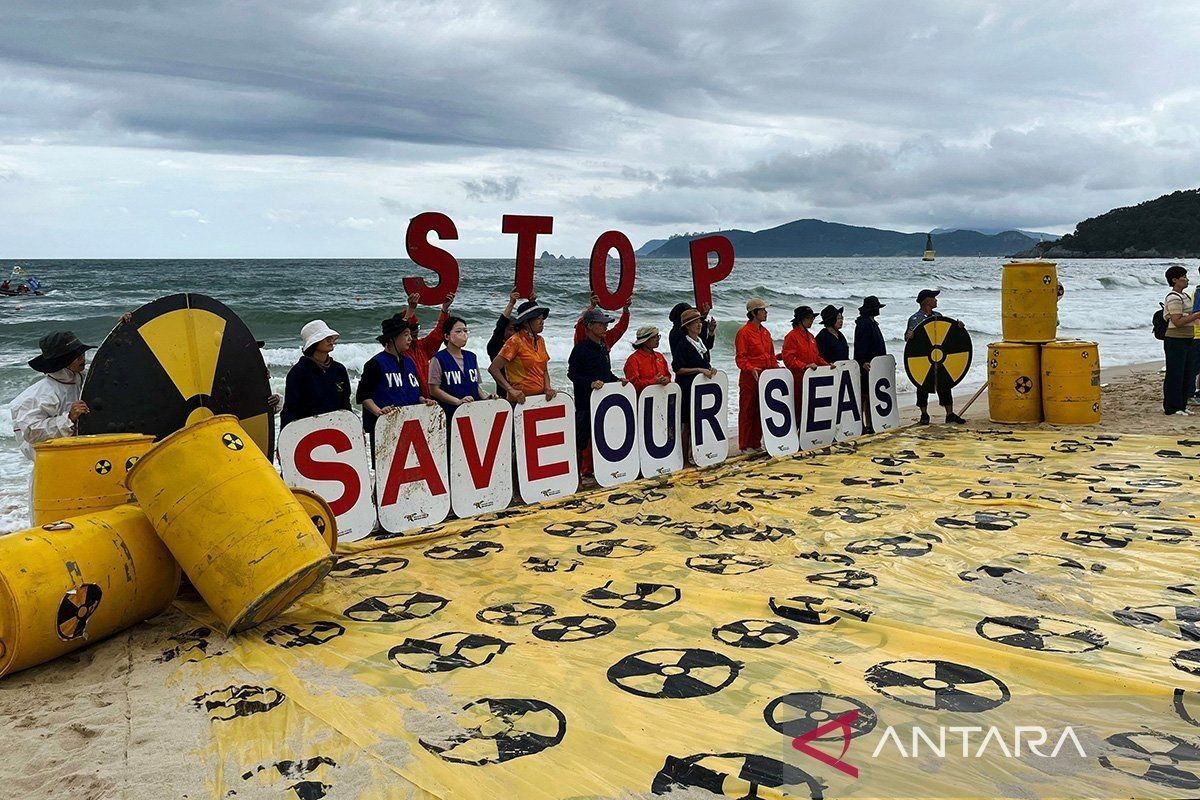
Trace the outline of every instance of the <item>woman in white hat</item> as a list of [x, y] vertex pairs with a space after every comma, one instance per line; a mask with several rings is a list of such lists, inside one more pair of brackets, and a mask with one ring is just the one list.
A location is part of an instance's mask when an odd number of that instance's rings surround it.
[[627, 380], [634, 385], [635, 389], [639, 392], [651, 385], [666, 385], [672, 381], [671, 372], [664, 356], [657, 351], [661, 338], [659, 329], [655, 326], [642, 326], [637, 330], [632, 353], [627, 359], [624, 366], [624, 373]]
[[280, 418], [281, 429], [293, 421], [337, 410], [350, 410], [350, 379], [345, 367], [330, 356], [340, 335], [321, 320], [313, 320], [301, 328], [302, 356], [289, 371], [286, 380], [284, 403]]

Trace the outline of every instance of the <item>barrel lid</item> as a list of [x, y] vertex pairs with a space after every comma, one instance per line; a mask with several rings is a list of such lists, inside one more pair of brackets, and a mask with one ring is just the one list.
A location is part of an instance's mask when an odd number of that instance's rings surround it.
[[1010, 261], [1003, 264], [1003, 268], [1014, 267], [1056, 267], [1057, 263], [1052, 261], [1040, 260], [1023, 260], [1021, 261]]
[[997, 341], [988, 344], [987, 348], [996, 348], [1001, 349], [1005, 348], [1016, 349], [1037, 349], [1041, 346], [1037, 343], [1031, 343], [1004, 341]]
[[1089, 341], [1074, 339], [1059, 339], [1043, 344], [1042, 348], [1098, 348], [1098, 343]]
[[66, 449], [79, 449], [91, 447], [107, 447], [117, 444], [133, 444], [150, 443], [154, 442], [154, 437], [150, 435], [134, 433], [111, 433], [64, 437], [39, 442], [34, 445], [35, 451]]

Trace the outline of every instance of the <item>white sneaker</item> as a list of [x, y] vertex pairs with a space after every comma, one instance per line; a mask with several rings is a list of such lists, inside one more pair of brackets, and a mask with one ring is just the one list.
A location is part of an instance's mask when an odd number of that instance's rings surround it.
[[1185, 410], [1178, 410], [1170, 415], [1177, 415], [1190, 416], [1192, 413]]

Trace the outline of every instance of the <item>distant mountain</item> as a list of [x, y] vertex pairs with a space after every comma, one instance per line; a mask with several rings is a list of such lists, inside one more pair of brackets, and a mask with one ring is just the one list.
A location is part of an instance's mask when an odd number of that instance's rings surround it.
[[644, 256], [649, 254], [669, 240], [665, 239], [654, 239], [648, 241], [635, 251], [635, 256]]
[[1129, 207], [1122, 207], [1079, 223], [1073, 232], [1053, 242], [1042, 243], [1019, 255], [1058, 258], [1200, 258], [1200, 188], [1179, 191]]
[[[717, 231], [731, 240], [738, 257], [783, 257], [920, 256], [924, 250], [925, 234], [900, 232], [832, 223], [814, 219], [804, 219], [756, 232], [737, 230]], [[994, 235], [960, 230], [933, 236], [933, 244], [938, 256], [1004, 256], [1033, 246], [1037, 240], [1018, 231], [1008, 231]], [[648, 255], [655, 258], [683, 258], [689, 255], [689, 241], [711, 233], [674, 236]]]
[[1038, 241], [1048, 241], [1058, 239], [1060, 235], [1050, 233], [1003, 227], [972, 227], [968, 228], [952, 227], [946, 228], [936, 228], [931, 232], [935, 235], [955, 232], [962, 230], [972, 231], [989, 235], [993, 235], [1006, 232], [1010, 230], [1014, 230]]

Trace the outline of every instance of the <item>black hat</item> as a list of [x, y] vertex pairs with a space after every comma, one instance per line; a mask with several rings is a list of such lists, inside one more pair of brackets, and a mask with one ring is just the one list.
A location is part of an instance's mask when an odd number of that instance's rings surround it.
[[415, 333], [416, 329], [414, 322], [406, 318], [402, 314], [398, 313], [391, 317], [382, 321], [381, 326], [382, 334], [375, 339], [380, 343], [385, 345], [394, 339], [406, 330]]
[[680, 302], [675, 305], [669, 313], [668, 316], [669, 321], [675, 326], [680, 326], [683, 313], [693, 306], [685, 302]]
[[28, 362], [29, 367], [43, 373], [51, 373], [65, 368], [88, 349], [94, 349], [94, 346], [83, 344], [72, 331], [57, 331], [44, 337], [38, 342], [42, 353]]
[[935, 297], [940, 294], [940, 290], [924, 289], [917, 294], [916, 302], [920, 303], [928, 298]]
[[822, 324], [827, 327], [835, 324], [837, 316], [843, 313], [843, 307], [836, 307], [828, 304], [821, 312]]
[[538, 317], [548, 317], [549, 313], [549, 309], [540, 305], [535, 300], [526, 300], [517, 307], [515, 316], [513, 319], [513, 325], [518, 326], [528, 322]]
[[868, 296], [864, 298], [863, 304], [858, 309], [860, 313], [864, 313], [872, 311], [877, 311], [885, 307], [886, 304], [880, 303], [877, 296]]
[[804, 318], [814, 318], [818, 315], [810, 306], [802, 305], [795, 308], [793, 320], [792, 321], [793, 325], [800, 323]]

